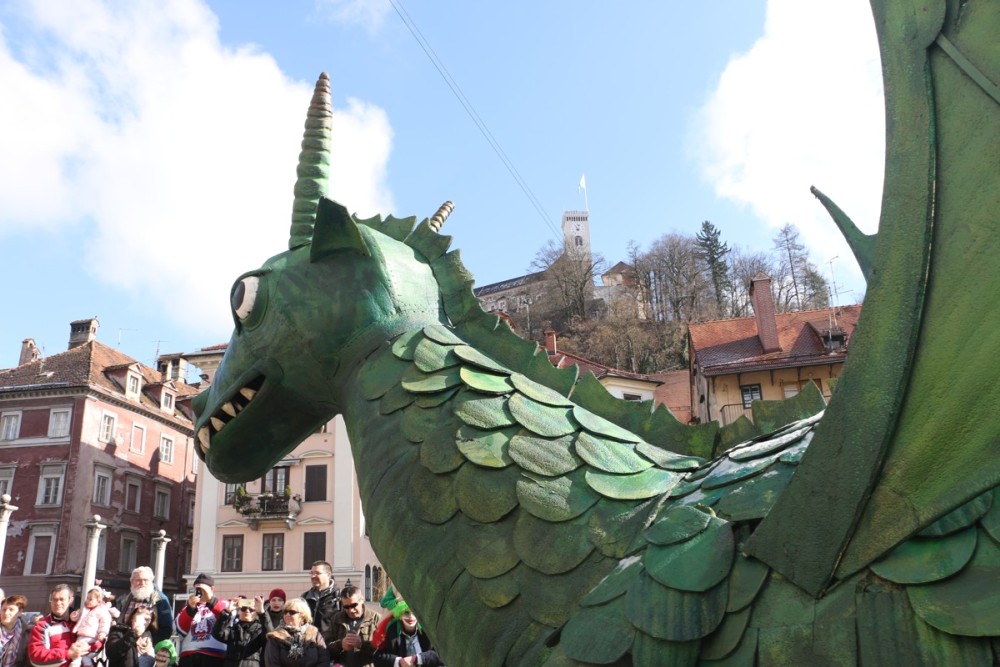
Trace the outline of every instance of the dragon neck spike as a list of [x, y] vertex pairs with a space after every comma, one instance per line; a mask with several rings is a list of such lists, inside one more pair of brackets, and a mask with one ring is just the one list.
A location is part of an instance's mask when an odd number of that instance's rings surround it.
[[450, 200], [443, 203], [437, 211], [431, 218], [428, 225], [433, 229], [434, 232], [439, 232], [443, 226], [444, 223], [450, 215], [454, 208], [454, 203]]
[[329, 75], [324, 71], [318, 78], [307, 114], [297, 169], [297, 178], [294, 188], [294, 199], [289, 242], [289, 250], [311, 242], [315, 225], [317, 205], [320, 199], [328, 191], [332, 130], [332, 107]]

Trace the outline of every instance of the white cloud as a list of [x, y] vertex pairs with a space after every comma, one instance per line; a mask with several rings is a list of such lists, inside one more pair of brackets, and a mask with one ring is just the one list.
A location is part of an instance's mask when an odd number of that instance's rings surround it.
[[[0, 105], [0, 202], [0, 235], [41, 228], [85, 229], [84, 253], [87, 269], [105, 283], [136, 293], [173, 321], [194, 332], [222, 336], [231, 329], [227, 299], [233, 278], [287, 247], [297, 155], [312, 84], [289, 80], [270, 56], [248, 48], [233, 50], [219, 44], [217, 18], [199, 1], [106, 3], [95, 0], [54, 3], [39, 0], [26, 4], [21, 26], [4, 26], [4, 34], [34, 34], [36, 42], [0, 41], [0, 76], [8, 103]], [[384, 178], [393, 135], [386, 114], [377, 107], [352, 99], [346, 109], [335, 109], [331, 196], [347, 199], [362, 212], [393, 209]]]
[[380, 28], [390, 8], [390, 0], [317, 0], [317, 6], [323, 17], [341, 23], [361, 25], [370, 32], [375, 32]]
[[[798, 226], [817, 264], [839, 255], [838, 267], [850, 268], [856, 288], [862, 290], [860, 275], [830, 218], [808, 190], [812, 184], [827, 194], [867, 233], [876, 231], [883, 177], [884, 119], [880, 66], [871, 11], [864, 0], [768, 0], [765, 33], [747, 53], [734, 57], [723, 72], [717, 87], [700, 114], [697, 152], [703, 160], [703, 173], [719, 195], [747, 205], [759, 219], [774, 229], [790, 221]], [[838, 284], [850, 277], [837, 274]]]

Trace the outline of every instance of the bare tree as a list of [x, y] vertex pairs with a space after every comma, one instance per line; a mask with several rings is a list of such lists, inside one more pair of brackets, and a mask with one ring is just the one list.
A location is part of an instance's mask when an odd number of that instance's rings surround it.
[[539, 315], [548, 318], [554, 322], [564, 323], [575, 317], [583, 319], [589, 317], [594, 295], [594, 278], [605, 270], [606, 262], [601, 254], [569, 251], [565, 253], [563, 246], [550, 239], [538, 252], [531, 266], [535, 271], [546, 271], [545, 282], [546, 297], [544, 301], [545, 309]]

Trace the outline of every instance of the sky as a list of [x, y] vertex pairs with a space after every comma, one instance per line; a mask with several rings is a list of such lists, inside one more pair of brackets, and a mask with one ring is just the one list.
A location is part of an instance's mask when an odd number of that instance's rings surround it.
[[867, 232], [876, 231], [882, 186], [884, 119], [879, 63], [870, 9], [863, 0], [715, 0], [708, 2], [557, 0], [462, 1], [458, 0], [109, 0], [0, 0], [0, 266], [4, 306], [0, 326], [0, 368], [16, 367], [22, 340], [32, 337], [46, 356], [66, 350], [70, 321], [97, 316], [99, 340], [149, 365], [159, 353], [188, 352], [229, 340], [233, 326], [228, 303], [232, 280], [286, 248], [297, 157], [311, 91], [320, 71], [330, 74], [333, 99], [333, 166], [329, 195], [360, 215], [430, 216], [446, 199], [457, 205], [445, 228], [480, 286], [527, 273], [536, 252], [556, 234], [563, 211], [589, 208], [592, 247], [612, 264], [670, 232], [692, 235], [709, 219], [729, 245], [768, 252], [777, 229], [789, 221], [798, 227], [814, 261], [837, 285], [840, 304], [861, 301], [865, 287], [855, 260], [808, 187], [813, 184], [830, 196]]

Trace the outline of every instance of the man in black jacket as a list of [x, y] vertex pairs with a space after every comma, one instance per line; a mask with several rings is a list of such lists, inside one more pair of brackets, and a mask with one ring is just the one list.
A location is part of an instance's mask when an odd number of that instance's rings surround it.
[[339, 594], [330, 563], [323, 561], [316, 561], [311, 565], [310, 576], [312, 587], [301, 596], [309, 605], [313, 618], [313, 623], [319, 630], [325, 641], [329, 642], [333, 632], [331, 623], [333, 615], [340, 609]]

